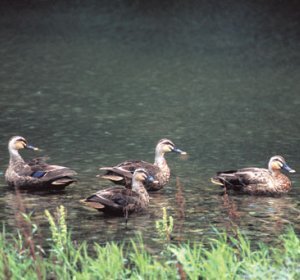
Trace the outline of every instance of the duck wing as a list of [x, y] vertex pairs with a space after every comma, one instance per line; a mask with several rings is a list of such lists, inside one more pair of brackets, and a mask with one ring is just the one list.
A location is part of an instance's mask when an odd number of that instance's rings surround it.
[[110, 180], [115, 183], [118, 184], [127, 186], [131, 186], [131, 182], [132, 176], [134, 172], [137, 168], [141, 168], [146, 169], [149, 174], [155, 178], [155, 175], [159, 172], [159, 168], [156, 166], [148, 162], [139, 160], [132, 160], [130, 161], [126, 161], [119, 164], [113, 167], [101, 167], [100, 170], [103, 170], [107, 172], [105, 174], [100, 176], [101, 178]]
[[36, 158], [27, 162], [20, 161], [10, 164], [6, 171], [5, 175], [5, 179], [8, 185], [23, 189], [34, 191], [47, 190], [59, 190], [63, 189], [70, 184], [77, 181], [74, 177], [77, 173], [69, 168], [64, 166], [52, 165], [46, 163], [46, 158]]
[[42, 167], [43, 166], [49, 165], [45, 162], [50, 158], [48, 157], [38, 157], [27, 161], [26, 164], [30, 166], [36, 166], [38, 165]]
[[70, 184], [78, 180], [73, 178], [78, 174], [75, 171], [67, 167], [56, 165], [46, 164], [46, 158], [39, 157], [41, 158], [36, 158], [29, 161], [24, 165], [22, 169], [19, 170], [19, 176], [28, 176], [34, 179], [38, 179], [42, 183], [49, 183], [52, 185], [61, 186]]
[[156, 173], [160, 171], [159, 167], [151, 163], [145, 161], [137, 160], [135, 161], [126, 161], [118, 165], [117, 166], [118, 170], [120, 168], [124, 170], [124, 169], [128, 171], [132, 174], [133, 174], [136, 169], [140, 168], [145, 169], [148, 173], [150, 175], [154, 177], [155, 177]]
[[101, 190], [82, 201], [86, 205], [93, 208], [106, 212], [117, 212], [122, 213], [126, 209], [129, 211], [134, 210], [134, 206], [138, 200], [138, 195], [130, 189], [126, 189], [122, 187], [113, 187], [103, 190]]
[[271, 176], [270, 172], [266, 169], [260, 168], [255, 168], [249, 167], [251, 168], [246, 168], [235, 170], [231, 170], [227, 171], [219, 172], [217, 174], [212, 180], [214, 183], [222, 185], [227, 187], [242, 188], [246, 186], [253, 185], [260, 185], [267, 184]]

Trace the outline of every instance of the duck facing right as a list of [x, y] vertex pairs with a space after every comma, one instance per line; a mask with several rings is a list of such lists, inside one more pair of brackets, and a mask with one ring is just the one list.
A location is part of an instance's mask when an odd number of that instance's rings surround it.
[[214, 184], [222, 186], [225, 190], [232, 190], [236, 192], [254, 195], [266, 195], [279, 194], [286, 193], [291, 190], [292, 185], [290, 179], [280, 171], [284, 170], [290, 173], [294, 173], [297, 172], [288, 166], [285, 160], [282, 156], [277, 155], [270, 158], [268, 165], [268, 169], [263, 168], [251, 167], [234, 170], [218, 172], [211, 180]]
[[64, 189], [67, 186], [77, 181], [75, 178], [76, 172], [67, 167], [56, 165], [46, 163], [44, 158], [36, 158], [25, 162], [19, 153], [20, 150], [24, 149], [39, 150], [38, 148], [28, 144], [26, 138], [19, 136], [14, 136], [9, 140], [8, 147], [10, 156], [9, 165], [5, 173], [5, 179], [8, 186], [15, 187], [19, 189], [35, 191], [55, 190], [55, 191]]
[[103, 167], [99, 169], [106, 171], [106, 174], [100, 176], [101, 178], [110, 180], [116, 184], [125, 186], [131, 188], [132, 175], [137, 168], [144, 168], [154, 179], [155, 183], [151, 182], [146, 182], [145, 187], [148, 191], [157, 191], [161, 189], [169, 182], [170, 176], [170, 169], [165, 158], [165, 154], [170, 152], [174, 152], [182, 155], [186, 155], [186, 152], [183, 151], [176, 147], [174, 143], [170, 140], [165, 138], [158, 141], [155, 151], [155, 159], [153, 164], [145, 161], [139, 160], [128, 160], [121, 163], [115, 166], [111, 167]]
[[134, 172], [132, 179], [132, 184], [131, 189], [120, 186], [111, 187], [100, 191], [80, 201], [82, 203], [86, 206], [111, 215], [116, 215], [120, 216], [124, 215], [127, 220], [128, 214], [135, 212], [140, 212], [144, 210], [148, 207], [149, 203], [149, 195], [144, 186], [147, 181], [153, 182], [153, 178], [146, 170], [141, 168], [137, 168]]

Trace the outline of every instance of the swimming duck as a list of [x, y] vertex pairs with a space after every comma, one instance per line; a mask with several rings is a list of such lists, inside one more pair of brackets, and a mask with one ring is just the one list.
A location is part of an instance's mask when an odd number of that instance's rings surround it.
[[106, 171], [105, 175], [100, 176], [101, 178], [110, 180], [115, 183], [121, 185], [125, 185], [126, 187], [130, 187], [133, 172], [138, 168], [144, 168], [150, 175], [154, 177], [156, 183], [147, 182], [145, 186], [148, 191], [155, 191], [159, 190], [168, 183], [170, 176], [170, 170], [164, 157], [165, 153], [172, 152], [178, 153], [183, 155], [187, 153], [175, 147], [175, 144], [171, 140], [167, 139], [162, 139], [157, 142], [155, 153], [155, 157], [154, 164], [139, 160], [131, 161], [131, 160], [123, 162], [113, 167], [103, 167], [99, 169]]
[[5, 179], [8, 185], [22, 189], [39, 190], [59, 190], [63, 189], [70, 184], [77, 180], [72, 177], [76, 175], [76, 172], [66, 167], [55, 165], [50, 165], [46, 163], [44, 158], [38, 158], [25, 162], [19, 153], [19, 150], [24, 149], [39, 150], [39, 149], [27, 143], [26, 139], [20, 136], [13, 136], [8, 143], [8, 148], [10, 156], [9, 166], [8, 167], [5, 174]]
[[112, 187], [102, 190], [101, 190], [85, 199], [80, 201], [85, 205], [92, 208], [96, 209], [105, 213], [116, 215], [124, 215], [127, 217], [128, 214], [135, 212], [139, 212], [147, 208], [149, 204], [149, 196], [144, 186], [145, 182], [149, 181], [153, 181], [153, 177], [149, 175], [145, 169], [139, 168], [134, 171], [132, 179], [131, 189], [123, 187]]
[[223, 186], [227, 190], [232, 190], [243, 193], [252, 194], [277, 194], [284, 193], [288, 192], [291, 188], [291, 182], [288, 177], [281, 173], [282, 168], [283, 169], [291, 173], [296, 172], [288, 166], [285, 160], [282, 156], [272, 156], [268, 164], [268, 169], [260, 168], [256, 168], [252, 167], [222, 172], [218, 172], [216, 176], [210, 180], [215, 184]]

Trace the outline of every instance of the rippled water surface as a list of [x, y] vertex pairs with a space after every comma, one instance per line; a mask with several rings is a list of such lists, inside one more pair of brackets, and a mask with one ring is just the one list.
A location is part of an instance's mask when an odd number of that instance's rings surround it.
[[[46, 208], [52, 210], [63, 204], [68, 210], [68, 224], [77, 239], [104, 241], [128, 239], [140, 230], [148, 243], [155, 237], [155, 221], [162, 216], [161, 207], [166, 207], [175, 220], [174, 238], [178, 240], [199, 240], [214, 233], [212, 228], [231, 230], [238, 227], [252, 239], [268, 241], [284, 231], [287, 225], [293, 225], [299, 233], [300, 201], [300, 174], [292, 175], [293, 191], [282, 197], [222, 196], [219, 188], [211, 184], [209, 179], [216, 171], [249, 166], [265, 167], [270, 157], [276, 154], [283, 154], [292, 168], [300, 172], [300, 109], [299, 9], [292, 1], [284, 6], [276, 1], [256, 1], [245, 4], [239, 1], [214, 1], [209, 4], [197, 1], [186, 4], [146, 5], [141, 2], [120, 1], [116, 4], [93, 1], [51, 4], [46, 1], [37, 1], [34, 5], [15, 3], [2, 6], [0, 21], [0, 140], [0, 168], [3, 173], [8, 163], [7, 140], [14, 135], [21, 135], [43, 150], [39, 153], [23, 151], [24, 158], [45, 155], [50, 157], [49, 162], [71, 167], [77, 171], [79, 182], [60, 194], [22, 193], [27, 212], [33, 211], [33, 220], [47, 231], [47, 223], [43, 215]], [[108, 218], [97, 212], [84, 208], [78, 201], [90, 194], [111, 184], [96, 177], [99, 167], [116, 164], [126, 159], [141, 159], [153, 162], [156, 141], [167, 136], [190, 155], [186, 160], [173, 154], [166, 155], [173, 176], [165, 189], [152, 195], [149, 210], [143, 215], [132, 215], [126, 228], [124, 218]], [[1, 208], [0, 219], [11, 229], [15, 228], [16, 194], [5, 185], [3, 174], [0, 179], [1, 194], [0, 201]]]

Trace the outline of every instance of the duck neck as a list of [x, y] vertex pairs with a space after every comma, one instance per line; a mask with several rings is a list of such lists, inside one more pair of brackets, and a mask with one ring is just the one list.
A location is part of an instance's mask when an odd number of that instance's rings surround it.
[[154, 165], [158, 166], [161, 170], [162, 169], [166, 166], [167, 166], [167, 164], [166, 160], [164, 156], [164, 153], [159, 151], [156, 151], [155, 158], [155, 160]]
[[274, 170], [274, 168], [271, 172], [274, 177], [275, 177], [281, 174], [280, 170]]
[[268, 167], [269, 170], [273, 176], [278, 176], [280, 173], [281, 175], [281, 173], [280, 169], [274, 169], [271, 162], [269, 162]]
[[136, 192], [138, 194], [144, 199], [149, 200], [149, 196], [148, 193], [143, 184], [144, 183], [140, 181], [135, 179], [134, 177], [132, 180], [132, 191]]
[[156, 154], [155, 161], [154, 165], [158, 167], [161, 173], [161, 174], [166, 178], [164, 179], [168, 181], [170, 174], [170, 170], [168, 166], [167, 162], [164, 156], [164, 153], [159, 153], [157, 152]]
[[281, 174], [281, 171], [278, 169], [269, 168], [269, 170], [271, 173], [273, 177], [275, 177]]
[[10, 165], [11, 163], [20, 162], [24, 162], [24, 161], [20, 154], [19, 154], [18, 150], [14, 149], [10, 149], [9, 151], [10, 157]]

